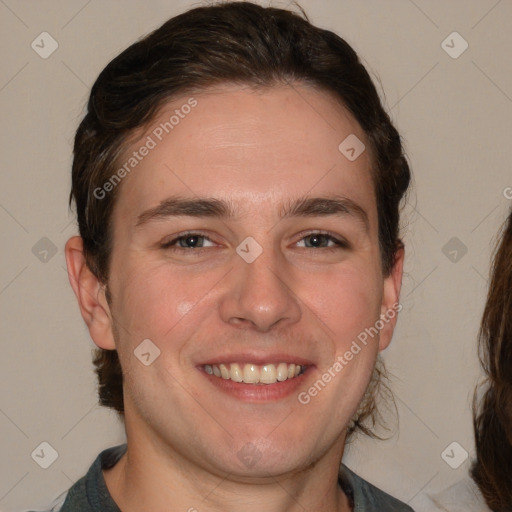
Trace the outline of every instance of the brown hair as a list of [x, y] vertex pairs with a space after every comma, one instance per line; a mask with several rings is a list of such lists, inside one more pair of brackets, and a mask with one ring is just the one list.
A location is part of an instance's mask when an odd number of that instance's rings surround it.
[[479, 405], [474, 404], [474, 428], [477, 457], [472, 469], [472, 477], [478, 485], [489, 507], [496, 512], [510, 512], [512, 508], [512, 209], [493, 260], [489, 290], [481, 324], [479, 340], [481, 354], [480, 359], [486, 375], [486, 390]]
[[[227, 2], [216, 5], [195, 8], [171, 19], [159, 28], [124, 51], [107, 65], [93, 85], [86, 115], [76, 132], [70, 201], [75, 200], [80, 234], [83, 240], [87, 264], [99, 279], [106, 284], [109, 272], [109, 258], [112, 248], [111, 216], [120, 186], [116, 187], [105, 197], [100, 199], [93, 193], [114, 174], [120, 156], [132, 136], [152, 120], [160, 107], [179, 94], [198, 92], [216, 84], [227, 83], [264, 87], [282, 84], [307, 84], [333, 94], [354, 117], [365, 131], [373, 161], [372, 169], [379, 222], [379, 241], [384, 275], [389, 275], [395, 261], [396, 251], [402, 246], [399, 236], [399, 204], [409, 185], [410, 173], [403, 151], [400, 137], [383, 108], [372, 80], [354, 51], [343, 39], [331, 32], [312, 26], [302, 10], [303, 17], [287, 10], [263, 7], [247, 2]], [[100, 382], [100, 402], [122, 413], [123, 409], [121, 373], [116, 351], [99, 350], [94, 361]], [[368, 406], [360, 417], [371, 415], [372, 407]]]

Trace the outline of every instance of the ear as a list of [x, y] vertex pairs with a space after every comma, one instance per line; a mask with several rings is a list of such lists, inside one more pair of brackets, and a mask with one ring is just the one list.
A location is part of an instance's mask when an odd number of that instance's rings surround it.
[[381, 315], [380, 319], [384, 325], [380, 331], [379, 346], [379, 350], [383, 350], [389, 346], [397, 322], [398, 314], [402, 307], [399, 301], [403, 273], [404, 253], [404, 249], [402, 246], [396, 253], [394, 263], [390, 274], [384, 279], [383, 300], [381, 307]]
[[65, 253], [69, 280], [72, 288], [77, 298], [82, 316], [89, 330], [91, 337], [96, 345], [103, 349], [112, 350], [116, 348], [113, 333], [111, 312], [105, 294], [105, 287], [87, 266], [84, 254], [82, 237], [74, 236], [67, 241], [65, 248]]

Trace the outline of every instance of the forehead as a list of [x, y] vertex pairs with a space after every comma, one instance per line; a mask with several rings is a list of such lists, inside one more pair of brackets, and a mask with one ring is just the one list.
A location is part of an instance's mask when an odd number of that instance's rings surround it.
[[370, 157], [368, 148], [353, 162], [338, 148], [344, 140], [355, 141], [365, 145], [365, 135], [358, 123], [332, 95], [305, 85], [282, 86], [256, 90], [249, 87], [225, 85], [196, 94], [178, 98], [163, 106], [143, 134], [129, 146], [120, 163], [130, 169], [126, 174], [116, 208], [124, 216], [134, 216], [142, 209], [154, 206], [170, 195], [227, 199], [243, 213], [262, 206], [277, 207], [292, 199], [312, 195], [345, 195], [367, 207], [371, 217], [375, 202], [370, 172]]

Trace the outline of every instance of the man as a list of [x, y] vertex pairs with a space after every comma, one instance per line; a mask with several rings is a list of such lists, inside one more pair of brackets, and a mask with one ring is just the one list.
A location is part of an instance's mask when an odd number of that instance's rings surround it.
[[66, 495], [61, 510], [108, 511], [323, 511], [412, 510], [340, 465], [347, 437], [357, 428], [370, 433], [379, 386], [378, 352], [389, 345], [397, 317], [404, 250], [399, 237], [399, 205], [411, 179], [399, 136], [382, 107], [375, 88], [353, 50], [338, 36], [315, 27], [297, 14], [247, 3], [227, 3], [191, 10], [173, 19], [123, 52], [105, 68], [92, 88], [87, 114], [76, 133], [71, 197], [76, 204], [80, 234], [65, 245], [69, 277], [91, 336], [99, 350], [96, 359], [101, 403], [117, 410], [125, 421], [127, 445], [102, 452], [87, 474]]

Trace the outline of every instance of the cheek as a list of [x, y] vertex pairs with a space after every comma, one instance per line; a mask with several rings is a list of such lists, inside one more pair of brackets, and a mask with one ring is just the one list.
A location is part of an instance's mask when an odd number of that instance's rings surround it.
[[352, 342], [358, 335], [377, 321], [379, 317], [382, 297], [382, 284], [373, 269], [367, 267], [363, 270], [356, 268], [348, 268], [320, 276], [315, 275], [316, 279], [307, 278], [300, 294], [307, 306], [327, 329], [336, 345], [337, 353]]
[[[165, 398], [169, 403], [164, 404], [157, 401], [158, 407], [180, 407], [181, 387], [174, 377], [176, 368], [182, 365], [186, 346], [209, 314], [209, 310], [202, 303], [208, 281], [204, 279], [186, 278], [175, 271], [171, 271], [169, 265], [147, 265], [143, 268], [142, 264], [118, 274], [118, 285], [114, 312], [115, 320], [118, 337], [116, 341], [125, 379], [125, 388], [139, 411], [148, 411], [148, 419], [150, 415], [145, 402], [147, 394], [159, 395], [159, 390], [166, 389]], [[137, 347], [148, 338], [159, 350], [158, 357], [147, 367], [137, 357]]]
[[361, 335], [379, 320], [382, 295], [382, 287], [378, 272], [373, 271], [371, 267], [366, 267], [364, 272], [357, 268], [348, 268], [317, 280], [317, 285], [303, 290], [302, 295], [308, 298], [307, 305], [319, 320], [318, 324], [327, 335], [326, 341], [330, 346], [330, 356], [319, 369], [319, 379], [329, 382], [325, 385], [326, 392], [318, 392], [314, 386], [303, 391], [311, 397], [316, 395], [318, 400], [317, 413], [321, 423], [341, 425], [346, 424], [355, 413], [371, 378], [378, 352], [378, 335], [361, 342]]
[[114, 295], [116, 299], [114, 311], [115, 318], [124, 333], [123, 340], [127, 339], [131, 346], [147, 338], [152, 340], [162, 349], [168, 346], [170, 341], [175, 345], [180, 344], [180, 340], [188, 339], [199, 326], [200, 315], [208, 314], [205, 308], [207, 291], [214, 286], [215, 280], [202, 273], [186, 275], [178, 268], [173, 268], [165, 263], [140, 262], [132, 264], [117, 274], [117, 287]]

